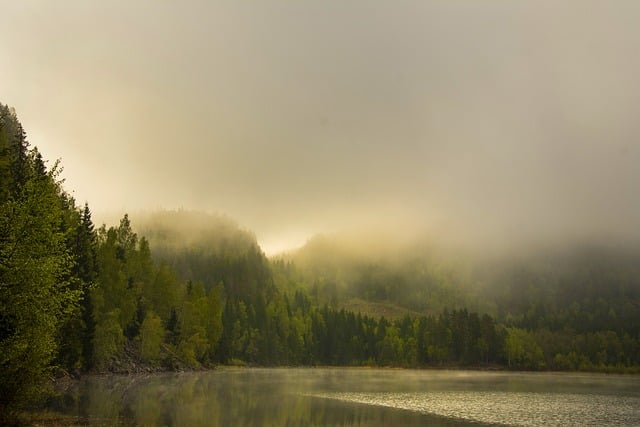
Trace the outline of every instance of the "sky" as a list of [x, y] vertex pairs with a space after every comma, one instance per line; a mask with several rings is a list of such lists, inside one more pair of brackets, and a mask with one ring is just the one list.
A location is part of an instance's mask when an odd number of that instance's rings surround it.
[[14, 107], [32, 143], [49, 159], [62, 159], [67, 188], [80, 203], [88, 202], [98, 221], [115, 213], [157, 209], [196, 209], [227, 215], [254, 232], [267, 253], [299, 245], [313, 234], [360, 227], [423, 230], [481, 244], [552, 239], [638, 239], [640, 230], [640, 1], [525, 1], [497, 0], [386, 1], [366, 0], [336, 1], [53, 1], [2, 1], [0, 22], [0, 102]]

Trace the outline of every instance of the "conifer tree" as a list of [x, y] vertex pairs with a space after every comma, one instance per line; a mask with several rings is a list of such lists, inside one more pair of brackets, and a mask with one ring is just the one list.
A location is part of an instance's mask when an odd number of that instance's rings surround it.
[[79, 296], [69, 285], [68, 278], [72, 263], [63, 231], [63, 214], [60, 202], [62, 193], [57, 164], [47, 173], [41, 157], [36, 150], [27, 153], [28, 144], [22, 127], [12, 113], [4, 106], [0, 106], [1, 138], [4, 157], [2, 161], [6, 165], [8, 153], [11, 173], [11, 183], [1, 182], [3, 198], [0, 202], [0, 414], [7, 414], [39, 393], [57, 351], [58, 343], [58, 330], [75, 310]]

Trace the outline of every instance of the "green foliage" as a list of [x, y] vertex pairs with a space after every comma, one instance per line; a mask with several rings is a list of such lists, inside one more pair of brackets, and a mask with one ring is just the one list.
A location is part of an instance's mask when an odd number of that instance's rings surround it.
[[220, 287], [214, 287], [209, 293], [207, 300], [207, 309], [205, 315], [206, 336], [208, 345], [208, 357], [210, 361], [215, 360], [216, 353], [218, 344], [223, 332], [222, 314], [223, 310], [223, 304]]
[[136, 310], [136, 297], [132, 282], [128, 276], [126, 261], [131, 254], [132, 247], [127, 252], [118, 240], [118, 230], [114, 228], [107, 230], [103, 227], [98, 232], [99, 243], [98, 248], [98, 261], [100, 265], [100, 271], [97, 279], [98, 285], [92, 294], [92, 301], [94, 309], [94, 319], [97, 325], [103, 320], [103, 316], [118, 309], [118, 324], [123, 331], [134, 321]]
[[180, 283], [174, 271], [167, 262], [154, 263], [150, 246], [145, 237], [140, 238], [133, 232], [128, 215], [124, 215], [118, 227], [107, 228], [103, 226], [97, 233], [97, 263], [99, 267], [95, 286], [91, 291], [91, 318], [94, 325], [92, 350], [94, 366], [101, 370], [113, 368], [113, 364], [121, 357], [125, 341], [140, 340], [141, 358], [153, 364], [164, 363], [171, 364], [176, 357], [183, 363], [194, 367], [203, 364], [208, 364], [217, 359], [217, 346], [222, 334], [223, 291], [221, 287], [212, 287], [208, 294], [200, 282]]
[[[6, 107], [0, 105], [0, 133], [3, 145], [0, 164], [9, 165], [12, 179], [1, 183], [3, 199], [0, 204], [0, 413], [8, 412], [38, 394], [58, 347], [58, 330], [76, 310], [79, 294], [70, 287], [68, 276], [72, 263], [65, 241], [62, 217], [63, 213], [60, 201], [63, 193], [57, 178], [58, 173], [57, 164], [47, 173], [37, 151], [26, 152], [27, 144], [22, 130], [14, 115], [7, 115]], [[7, 135], [7, 130], [19, 130], [17, 135]]]
[[223, 217], [188, 211], [162, 211], [141, 217], [138, 229], [147, 237], [154, 250], [154, 258], [169, 265], [176, 272], [178, 279], [184, 283], [190, 280], [202, 283], [207, 292], [217, 285], [222, 285], [227, 296], [237, 296], [241, 298], [260, 292], [270, 279], [269, 267], [266, 259], [258, 246], [254, 235], [239, 228], [235, 223]]
[[179, 298], [180, 291], [177, 278], [174, 271], [165, 263], [162, 263], [155, 268], [152, 282], [143, 288], [143, 299], [161, 319], [164, 325], [168, 325], [172, 314]]
[[[97, 285], [91, 292], [92, 321], [95, 325], [93, 360], [96, 366], [104, 367], [121, 349], [125, 337], [132, 341], [139, 333], [140, 325], [144, 318], [144, 307], [141, 303], [145, 288], [152, 286], [153, 268], [148, 244], [144, 238], [139, 240], [131, 228], [129, 218], [125, 215], [117, 228], [102, 227], [97, 233], [97, 261], [100, 267], [96, 280]], [[115, 336], [118, 332], [124, 337]], [[117, 328], [114, 323], [117, 319]]]
[[187, 362], [194, 366], [203, 361], [208, 347], [206, 328], [207, 327], [208, 301], [202, 284], [189, 282], [186, 287], [185, 295], [182, 300], [180, 309], [178, 313], [179, 329], [179, 334], [178, 349]]
[[507, 328], [507, 336], [505, 340], [505, 353], [507, 357], [508, 366], [523, 369], [543, 369], [545, 366], [542, 349], [537, 343], [533, 335], [524, 330], [516, 328]]
[[102, 315], [100, 319], [96, 324], [93, 340], [93, 345], [94, 363], [97, 369], [102, 370], [108, 367], [113, 358], [121, 354], [124, 348], [125, 339], [120, 322], [120, 311], [116, 308]]
[[144, 360], [151, 363], [156, 363], [160, 358], [160, 347], [164, 340], [165, 332], [161, 319], [151, 311], [149, 311], [143, 321], [140, 330], [141, 355]]

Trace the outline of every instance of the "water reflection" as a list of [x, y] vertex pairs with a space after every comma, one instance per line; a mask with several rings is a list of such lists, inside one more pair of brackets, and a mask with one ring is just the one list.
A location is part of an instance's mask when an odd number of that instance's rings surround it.
[[[284, 370], [223, 370], [210, 372], [152, 376], [147, 378], [137, 377], [95, 377], [84, 380], [61, 401], [54, 404], [58, 409], [78, 415], [82, 423], [100, 426], [122, 425], [157, 426], [229, 426], [234, 425], [277, 426], [298, 425], [323, 426], [327, 425], [348, 426], [425, 425], [426, 417], [417, 413], [363, 405], [311, 396], [305, 393], [319, 385], [332, 383], [336, 378], [331, 375], [324, 377], [322, 382], [320, 377], [299, 375], [300, 371], [288, 372]], [[433, 419], [428, 424], [446, 426], [459, 424], [445, 419]]]
[[232, 425], [281, 426], [293, 425], [342, 426], [430, 425], [439, 426], [493, 424], [528, 425], [596, 425], [602, 424], [639, 425], [640, 381], [637, 377], [623, 377], [550, 375], [431, 371], [416, 371], [361, 369], [222, 369], [208, 372], [158, 375], [146, 377], [93, 377], [85, 379], [66, 395], [52, 404], [55, 408], [78, 416], [82, 424], [106, 426], [117, 425], [164, 426], [228, 426]]

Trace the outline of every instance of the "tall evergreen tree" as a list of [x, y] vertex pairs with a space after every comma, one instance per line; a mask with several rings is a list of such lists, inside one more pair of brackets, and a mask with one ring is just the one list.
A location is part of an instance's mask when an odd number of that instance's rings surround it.
[[[40, 391], [51, 362], [56, 355], [58, 330], [75, 310], [79, 296], [69, 285], [68, 278], [72, 263], [62, 228], [63, 215], [60, 199], [62, 193], [56, 165], [47, 173], [38, 151], [26, 152], [27, 144], [22, 127], [13, 114], [8, 114], [5, 106], [0, 109], [2, 123], [2, 141], [9, 141], [12, 183], [1, 183], [5, 197], [0, 206], [0, 414], [8, 413], [19, 404], [26, 402]], [[16, 133], [7, 135], [8, 130]]]

